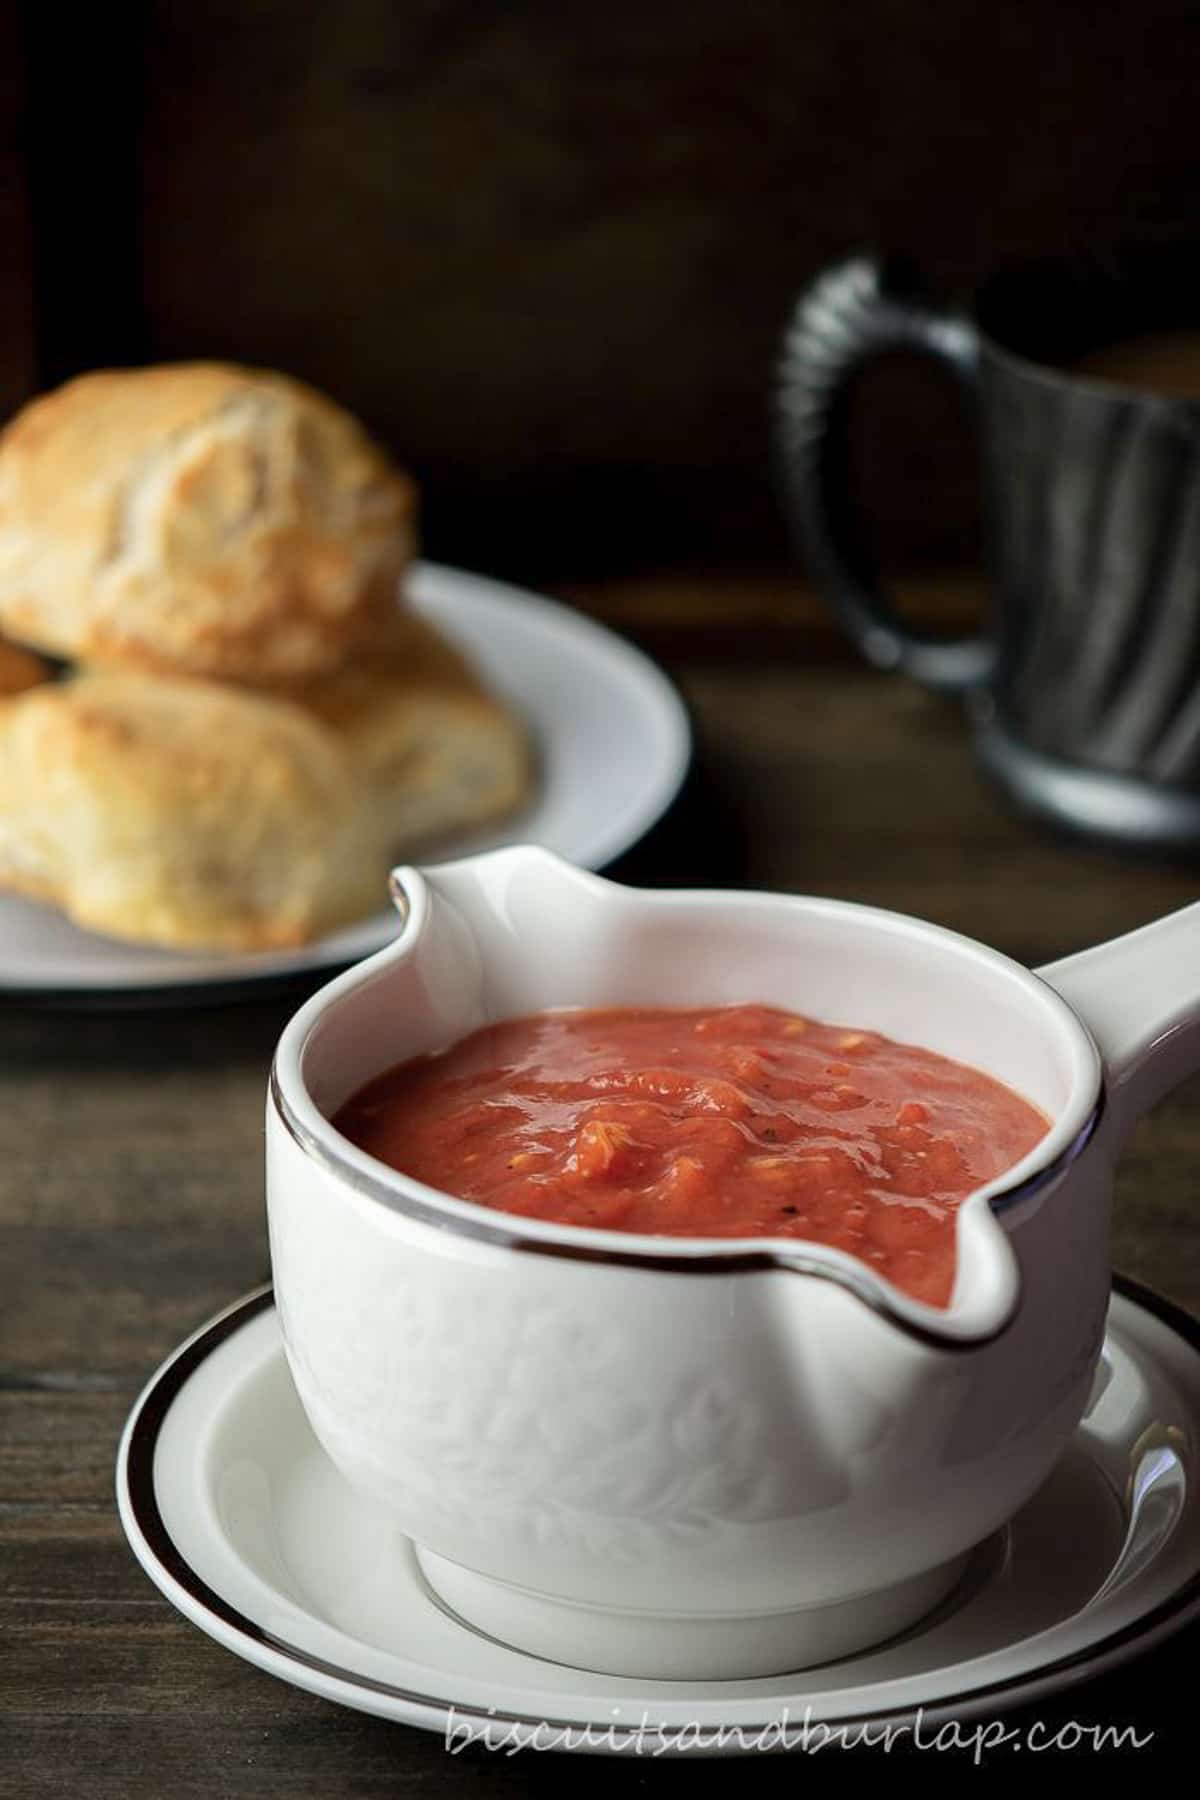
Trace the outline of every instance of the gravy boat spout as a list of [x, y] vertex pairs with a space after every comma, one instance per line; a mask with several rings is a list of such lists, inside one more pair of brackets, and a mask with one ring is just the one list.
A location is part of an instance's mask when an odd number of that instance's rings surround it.
[[[1108, 1206], [1118, 1126], [1159, 1083], [1196, 1060], [1191, 1015], [1172, 1010], [1165, 979], [1149, 993], [1143, 952], [1110, 947], [1036, 975], [986, 947], [923, 922], [849, 903], [761, 893], [636, 891], [577, 870], [541, 850], [517, 847], [394, 876], [401, 928], [394, 944], [320, 990], [289, 1023], [278, 1048], [268, 1112], [268, 1204], [277, 1298], [292, 1377], [317, 1437], [348, 1480], [391, 1509], [445, 1603], [496, 1637], [589, 1667], [652, 1676], [752, 1675], [842, 1655], [903, 1628], [947, 1593], [972, 1549], [1007, 1520], [1044, 1479], [1082, 1415], [1100, 1351], [1109, 1289]], [[508, 1215], [427, 1188], [357, 1149], [330, 1122], [353, 1092], [394, 1063], [447, 1045], [487, 1022], [560, 1007], [715, 1006], [754, 1000], [933, 1050], [1006, 1083], [1042, 1110], [1051, 1127], [1029, 1156], [960, 1206], [954, 1287], [947, 1307], [921, 1304], [850, 1253], [796, 1239], [652, 1237]], [[1128, 966], [1138, 1005], [1110, 1005], [1112, 978]], [[1101, 1051], [1112, 1059], [1107, 1107]]]

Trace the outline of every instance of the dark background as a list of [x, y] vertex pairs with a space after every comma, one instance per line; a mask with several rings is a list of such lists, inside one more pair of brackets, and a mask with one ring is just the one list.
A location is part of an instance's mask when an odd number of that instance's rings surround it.
[[[611, 0], [601, 7], [550, 0], [337, 0], [155, 0], [96, 8], [28, 0], [0, 24], [0, 408], [6, 413], [33, 389], [95, 364], [197, 356], [234, 357], [298, 372], [361, 413], [425, 482], [428, 545], [441, 557], [521, 575], [608, 573], [684, 562], [769, 567], [788, 555], [769, 480], [768, 395], [776, 344], [794, 292], [822, 265], [866, 244], [904, 252], [936, 294], [963, 295], [995, 264], [1035, 254], [1186, 234], [1197, 226], [1200, 149], [1195, 127], [1200, 10], [1191, 0], [978, 4], [956, 0]], [[963, 562], [974, 540], [974, 471], [956, 401], [928, 371], [903, 366], [874, 375], [870, 430], [859, 433], [859, 476], [884, 549], [898, 567]]]

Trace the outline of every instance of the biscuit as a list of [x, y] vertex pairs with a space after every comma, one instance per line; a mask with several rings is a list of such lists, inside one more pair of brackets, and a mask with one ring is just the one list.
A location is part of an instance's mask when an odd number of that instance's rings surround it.
[[333, 669], [371, 638], [395, 604], [397, 584], [415, 551], [416, 490], [349, 415], [315, 391], [283, 375], [209, 362], [86, 374], [27, 405], [0, 435], [0, 627], [19, 641], [77, 663], [267, 682]]
[[51, 902], [80, 926], [116, 937], [179, 949], [266, 950], [296, 947], [387, 904], [386, 876], [393, 863], [449, 835], [510, 813], [528, 791], [532, 765], [525, 730], [478, 683], [458, 654], [418, 619], [396, 620], [371, 659], [273, 693], [203, 680], [95, 670], [0, 701], [0, 887]]
[[106, 672], [86, 674], [0, 702], [0, 885], [54, 903], [80, 926], [116, 937], [177, 948], [278, 949], [299, 944], [380, 904], [383, 892], [378, 856], [356, 795], [351, 766], [334, 738], [299, 707], [209, 683]]
[[500, 701], [485, 690], [463, 657], [430, 626], [414, 614], [394, 613], [370, 656], [346, 665], [341, 671], [287, 689], [296, 702], [336, 734], [351, 759], [363, 802], [371, 807], [388, 848], [388, 862], [438, 844], [454, 833], [511, 815], [528, 795], [533, 776], [531, 748], [525, 728]]

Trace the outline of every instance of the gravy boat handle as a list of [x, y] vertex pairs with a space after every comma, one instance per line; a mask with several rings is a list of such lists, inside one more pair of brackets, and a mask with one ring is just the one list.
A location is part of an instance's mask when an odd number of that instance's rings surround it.
[[1200, 902], [1127, 934], [1040, 968], [1035, 972], [1067, 1002], [1090, 1031], [1103, 1057], [1109, 1128], [1118, 1144], [1159, 1097], [1200, 1068], [1200, 906]]

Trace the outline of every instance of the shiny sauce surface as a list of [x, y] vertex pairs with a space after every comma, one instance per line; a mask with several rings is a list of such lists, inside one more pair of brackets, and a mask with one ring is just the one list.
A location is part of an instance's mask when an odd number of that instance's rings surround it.
[[838, 1246], [874, 1266], [908, 1294], [937, 1306], [949, 1303], [955, 1270], [955, 1211], [965, 1196], [1018, 1162], [1049, 1129], [1045, 1117], [1014, 1091], [971, 1067], [866, 1030], [828, 1025], [762, 1004], [691, 1010], [645, 1008], [548, 1012], [484, 1027], [445, 1051], [396, 1066], [365, 1085], [338, 1111], [333, 1124], [364, 1152], [438, 1190], [510, 1214], [608, 1230], [659, 1235], [803, 1239]]

